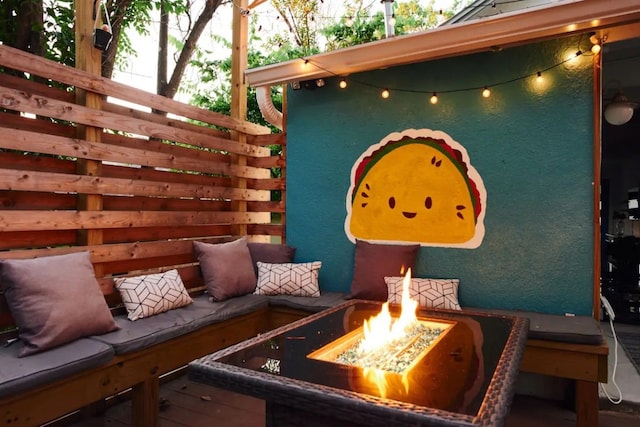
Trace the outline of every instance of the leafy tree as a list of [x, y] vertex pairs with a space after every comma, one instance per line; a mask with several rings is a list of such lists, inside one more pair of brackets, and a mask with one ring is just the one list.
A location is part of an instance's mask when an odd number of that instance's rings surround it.
[[[190, 64], [198, 69], [198, 81], [187, 85], [186, 91], [191, 97], [190, 104], [202, 107], [219, 113], [230, 114], [231, 108], [231, 74], [232, 68], [231, 57], [223, 59], [209, 59], [213, 52], [197, 49], [195, 57]], [[266, 122], [259, 110], [254, 88], [248, 87], [247, 121], [270, 127], [275, 133], [280, 131]], [[248, 68], [257, 67], [269, 61], [277, 60], [279, 62], [290, 58], [285, 57], [288, 51], [282, 49], [270, 55], [270, 59], [258, 49], [250, 48], [248, 54]], [[282, 109], [282, 92], [277, 88], [272, 88], [272, 98], [277, 109]], [[231, 51], [231, 43], [220, 36], [214, 36], [215, 41], [223, 45]], [[255, 38], [255, 25], [252, 25], [252, 33]]]
[[[317, 23], [315, 18], [318, 13], [318, 0], [271, 0], [271, 5], [275, 8], [279, 15], [283, 20], [294, 40], [294, 44], [302, 50], [303, 55], [309, 55], [318, 51], [317, 36]], [[274, 38], [278, 43], [279, 47], [285, 45], [288, 41], [286, 36], [279, 35]]]
[[57, 60], [69, 65], [74, 65], [74, 34], [72, 25], [73, 19], [72, 0], [65, 0], [45, 3], [41, 1], [27, 0], [1, 0], [0, 5], [0, 41], [5, 44], [33, 54]]
[[[326, 50], [333, 50], [361, 44], [385, 38], [385, 20], [383, 12], [379, 11], [371, 15], [373, 4], [364, 7], [362, 0], [354, 0], [347, 3], [344, 14], [337, 22], [324, 28], [320, 31], [327, 39]], [[423, 7], [417, 0], [411, 0], [407, 2], [393, 2], [392, 8], [395, 21], [394, 28], [395, 35], [400, 35], [429, 30], [438, 26], [442, 21], [450, 18], [463, 2], [468, 4], [469, 0], [456, 0], [451, 9], [439, 11], [434, 9], [435, 0], [431, 0], [429, 4]]]
[[[136, 1], [130, 0], [107, 0], [105, 4], [111, 25], [112, 41], [108, 48], [103, 54], [102, 76], [111, 78], [115, 65], [125, 65], [125, 58], [135, 57], [136, 49], [128, 35], [129, 30], [147, 36], [154, 11], [160, 11], [160, 31], [157, 85], [159, 94], [173, 98], [177, 92], [191, 57], [204, 30], [218, 8], [232, 0], [206, 0], [202, 9], [196, 17], [192, 17], [192, 0], [172, 0]], [[6, 44], [75, 67], [74, 0], [1, 0], [0, 5], [0, 41]], [[180, 48], [172, 74], [168, 76], [169, 39], [168, 27], [172, 18], [184, 26]]]

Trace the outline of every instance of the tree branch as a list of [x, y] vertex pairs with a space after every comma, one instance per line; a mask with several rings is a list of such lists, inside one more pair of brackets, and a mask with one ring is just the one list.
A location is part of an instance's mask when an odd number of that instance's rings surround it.
[[224, 0], [207, 0], [204, 9], [196, 21], [184, 44], [169, 81], [165, 87], [165, 93], [158, 93], [172, 99], [176, 94], [187, 66], [196, 47], [198, 41], [207, 24], [209, 23], [214, 13]]
[[133, 0], [127, 0], [113, 1], [111, 0], [106, 3], [107, 11], [113, 10], [110, 16], [111, 30], [113, 38], [107, 50], [103, 53], [102, 74], [103, 77], [111, 79], [114, 68], [116, 55], [125, 15]]

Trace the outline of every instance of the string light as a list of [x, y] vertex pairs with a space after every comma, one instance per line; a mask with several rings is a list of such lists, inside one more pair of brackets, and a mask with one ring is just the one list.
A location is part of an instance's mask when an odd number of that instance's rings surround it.
[[[388, 87], [381, 87], [374, 84], [351, 78], [349, 79], [357, 84], [381, 90], [380, 95], [385, 99], [389, 98], [392, 90], [406, 93], [431, 94], [430, 103], [435, 105], [439, 102], [438, 94], [463, 92], [481, 90], [482, 97], [487, 98], [492, 96], [490, 88], [507, 84], [531, 78], [534, 78], [536, 83], [542, 85], [545, 81], [543, 73], [559, 67], [572, 61], [576, 58], [585, 54], [579, 47], [578, 50], [559, 62], [537, 71], [533, 73], [519, 76], [505, 80], [491, 83], [487, 85], [467, 87], [436, 91], [430, 90], [411, 89], [399, 87], [390, 88]], [[313, 66], [327, 73], [328, 75], [339, 76], [335, 73], [316, 62], [305, 58], [301, 58], [308, 64]], [[348, 83], [344, 77], [341, 76], [338, 84], [341, 89], [347, 88]]]
[[591, 52], [595, 55], [599, 54], [602, 48], [602, 44], [606, 41], [607, 37], [606, 35], [601, 36], [603, 37], [598, 37], [598, 35], [594, 32], [590, 33], [589, 34], [589, 41], [592, 43]]
[[396, 20], [395, 13], [393, 13], [390, 18], [389, 23], [391, 26], [395, 26], [396, 22]]
[[[437, 98], [437, 93], [451, 93], [472, 91], [475, 90], [482, 90], [484, 97], [484, 93], [491, 95], [490, 87], [500, 86], [533, 77], [538, 81], [544, 81], [542, 73], [549, 71], [573, 60], [578, 54], [582, 55], [581, 50], [561, 61], [531, 74], [519, 76], [506, 80], [492, 83], [489, 85], [458, 88], [435, 92], [432, 90], [409, 89], [397, 87], [392, 89], [399, 92], [414, 93], [421, 93], [419, 94], [429, 93], [433, 95]], [[390, 93], [391, 88], [385, 88], [369, 83], [351, 78], [352, 82], [377, 89], [386, 91]], [[317, 62], [306, 59], [307, 63], [335, 77], [340, 77], [328, 69], [322, 66]], [[338, 84], [342, 88], [347, 86], [347, 81], [342, 77]]]
[[571, 59], [575, 59], [579, 57], [584, 53], [579, 49]]

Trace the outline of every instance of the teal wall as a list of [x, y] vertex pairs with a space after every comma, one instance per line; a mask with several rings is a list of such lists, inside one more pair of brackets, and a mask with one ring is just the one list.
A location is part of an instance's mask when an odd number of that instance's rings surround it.
[[[592, 57], [585, 55], [545, 72], [546, 90], [535, 90], [531, 78], [493, 87], [491, 99], [481, 98], [479, 90], [442, 93], [443, 91], [479, 87], [532, 74], [561, 62], [568, 52], [576, 52], [581, 39], [571, 38], [532, 45], [356, 74], [348, 77], [350, 84], [346, 90], [338, 89], [338, 78], [327, 79], [325, 87], [312, 90], [288, 90], [287, 163], [287, 242], [297, 248], [296, 261], [322, 260], [320, 282], [322, 291], [349, 291], [353, 267], [354, 244], [347, 239], [344, 230], [346, 211], [345, 198], [349, 189], [351, 167], [367, 147], [378, 142], [388, 134], [410, 128], [426, 128], [444, 131], [467, 149], [471, 162], [483, 179], [487, 194], [484, 241], [478, 249], [421, 247], [414, 277], [460, 278], [460, 301], [463, 306], [533, 310], [551, 313], [591, 314], [593, 281], [593, 144]], [[393, 91], [389, 100], [380, 99], [381, 87], [441, 92], [437, 106], [429, 104], [430, 94]]]

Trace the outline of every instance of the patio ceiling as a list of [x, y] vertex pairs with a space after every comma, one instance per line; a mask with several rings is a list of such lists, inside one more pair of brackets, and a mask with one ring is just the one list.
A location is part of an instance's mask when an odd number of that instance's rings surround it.
[[336, 76], [346, 76], [353, 73], [455, 56], [525, 44], [537, 41], [593, 31], [606, 36], [608, 42], [617, 41], [637, 37], [640, 32], [640, 2], [636, 0], [578, 0], [558, 3], [445, 26], [424, 32], [391, 38], [308, 57], [308, 63], [301, 59], [250, 69], [245, 72], [248, 84], [257, 87]]

